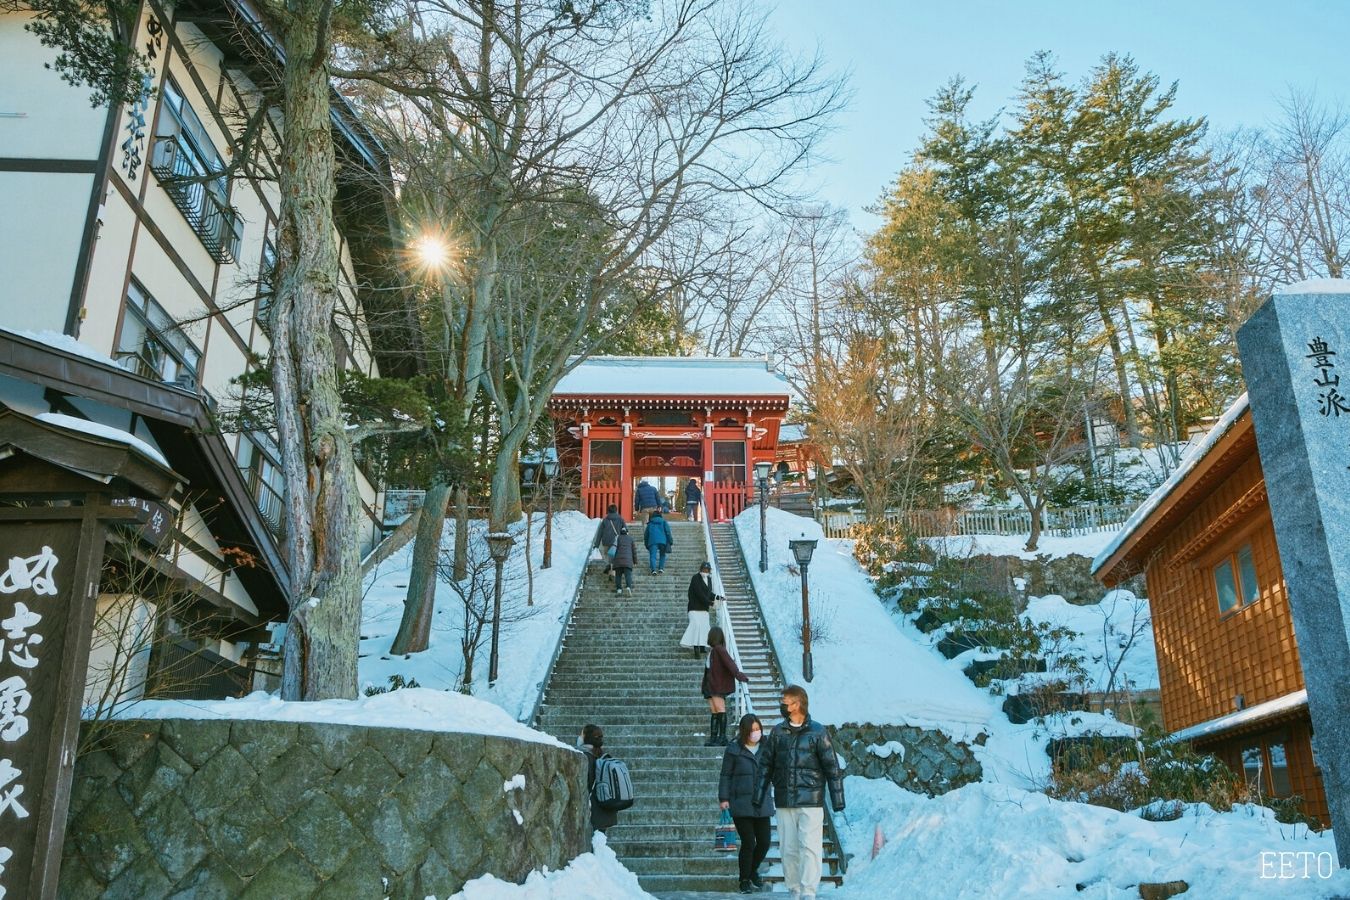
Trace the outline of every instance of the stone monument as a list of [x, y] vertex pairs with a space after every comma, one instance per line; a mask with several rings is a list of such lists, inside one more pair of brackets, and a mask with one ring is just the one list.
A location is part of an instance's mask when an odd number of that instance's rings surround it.
[[1303, 667], [1314, 734], [1313, 746], [1322, 774], [1341, 866], [1350, 867], [1350, 280], [1318, 280], [1279, 289], [1240, 329], [1237, 337], [1291, 612]]

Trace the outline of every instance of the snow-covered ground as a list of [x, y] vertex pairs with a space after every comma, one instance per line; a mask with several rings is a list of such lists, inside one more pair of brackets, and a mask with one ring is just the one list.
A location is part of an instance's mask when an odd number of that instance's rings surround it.
[[[768, 509], [768, 572], [758, 571], [759, 509], [751, 508], [736, 518], [734, 523], [750, 566], [750, 573], [768, 628], [781, 655], [785, 680], [809, 688], [812, 717], [829, 724], [860, 722], [942, 727], [959, 739], [973, 739], [999, 711], [993, 701], [954, 668], [901, 632], [877, 600], [871, 579], [858, 565], [845, 542], [826, 540], [817, 522], [775, 509]], [[824, 632], [813, 639], [814, 680], [808, 685], [803, 679], [801, 665], [801, 582], [787, 541], [801, 537], [820, 540], [809, 568], [810, 604], [814, 629]]]
[[651, 896], [640, 888], [637, 877], [623, 866], [606, 843], [605, 836], [597, 832], [593, 836], [593, 851], [574, 858], [564, 869], [555, 872], [533, 871], [524, 883], [519, 885], [504, 881], [492, 875], [484, 875], [465, 884], [464, 888], [453, 896], [451, 900], [580, 900], [642, 900]]
[[[1154, 822], [1102, 807], [1061, 801], [1006, 785], [975, 783], [932, 799], [904, 790], [885, 779], [846, 778], [846, 813], [835, 818], [845, 845], [855, 855], [838, 898], [903, 896], [908, 900], [1005, 897], [1052, 898], [1105, 898], [1138, 897], [1138, 883], [1183, 880], [1190, 885], [1186, 898], [1328, 898], [1350, 894], [1350, 871], [1335, 869], [1335, 849], [1330, 832], [1314, 834], [1305, 827], [1277, 823], [1269, 809], [1243, 805], [1221, 814], [1202, 804], [1191, 805], [1174, 821]], [[886, 843], [874, 861], [871, 852], [878, 823]], [[1281, 872], [1297, 871], [1299, 878], [1279, 878]]]
[[1085, 690], [1104, 691], [1108, 689], [1154, 690], [1159, 688], [1158, 668], [1148, 600], [1125, 590], [1110, 590], [1097, 604], [1083, 605], [1070, 604], [1057, 594], [1030, 598], [1022, 617], [1029, 622], [1063, 626], [1077, 632], [1078, 636], [1059, 649], [1079, 655], [1087, 672]]
[[942, 555], [949, 557], [968, 557], [982, 555], [1011, 556], [1029, 560], [1039, 557], [1054, 558], [1077, 555], [1091, 559], [1113, 540], [1116, 532], [1114, 530], [1064, 537], [1042, 534], [1035, 551], [1025, 551], [1027, 535], [973, 535], [927, 538], [922, 540]]
[[[554, 514], [551, 568], [539, 569], [543, 552], [544, 516], [535, 515], [531, 544], [534, 606], [527, 606], [528, 583], [524, 567], [524, 518], [509, 529], [517, 539], [504, 569], [503, 620], [516, 619], [503, 626], [499, 644], [499, 678], [494, 687], [487, 684], [490, 628], [483, 630], [484, 643], [475, 656], [473, 695], [498, 705], [516, 720], [529, 716], [538, 696], [594, 538], [596, 524], [579, 512], [566, 511]], [[390, 675], [415, 680], [421, 687], [449, 691], [459, 690], [463, 667], [461, 645], [464, 603], [451, 585], [443, 581], [437, 584], [435, 610], [429, 648], [420, 653], [397, 656], [388, 652], [400, 625], [414, 546], [411, 541], [374, 570], [366, 579], [361, 632], [359, 676], [363, 686], [388, 687]], [[469, 541], [472, 558], [485, 559], [486, 521], [471, 520]], [[455, 522], [446, 521], [441, 544], [448, 552], [453, 546]]]
[[218, 700], [140, 700], [121, 707], [114, 717], [125, 719], [208, 719], [253, 720], [355, 725], [469, 733], [504, 737], [567, 747], [550, 736], [521, 724], [494, 704], [461, 694], [423, 688], [399, 690], [353, 700], [285, 701], [260, 690], [244, 697]]

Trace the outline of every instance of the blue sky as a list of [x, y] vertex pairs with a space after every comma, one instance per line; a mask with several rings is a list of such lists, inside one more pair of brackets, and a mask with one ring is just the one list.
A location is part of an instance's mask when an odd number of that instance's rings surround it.
[[1166, 82], [1179, 81], [1177, 113], [1189, 117], [1205, 115], [1216, 129], [1265, 125], [1279, 113], [1278, 101], [1290, 86], [1315, 90], [1326, 101], [1350, 103], [1350, 0], [939, 0], [778, 0], [769, 22], [790, 49], [809, 54], [818, 45], [831, 71], [851, 73], [852, 99], [824, 150], [831, 160], [813, 172], [821, 199], [847, 209], [855, 225], [866, 230], [876, 223], [861, 207], [874, 201], [906, 161], [924, 131], [925, 101], [949, 77], [960, 73], [977, 86], [975, 113], [983, 117], [1010, 103], [1021, 78], [1025, 61], [1037, 50], [1047, 49], [1057, 55], [1061, 70], [1077, 80], [1108, 51], [1127, 53]]

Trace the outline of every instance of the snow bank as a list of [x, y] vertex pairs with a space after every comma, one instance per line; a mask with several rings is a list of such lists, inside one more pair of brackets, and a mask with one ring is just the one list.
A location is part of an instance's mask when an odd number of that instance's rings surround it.
[[[1179, 820], [1157, 823], [1101, 807], [1057, 801], [1040, 794], [1002, 785], [975, 783], [932, 799], [899, 788], [889, 781], [847, 777], [845, 788], [849, 806], [837, 819], [845, 849], [854, 855], [841, 897], [892, 897], [901, 883], [908, 900], [999, 897], [1098, 898], [1138, 896], [1138, 883], [1184, 880], [1191, 886], [1185, 897], [1328, 898], [1350, 893], [1350, 871], [1336, 870], [1328, 879], [1317, 875], [1334, 871], [1335, 851], [1331, 832], [1312, 833], [1306, 827], [1278, 824], [1268, 809], [1246, 805], [1221, 814], [1204, 805], [1190, 805]], [[1299, 873], [1308, 859], [1312, 878], [1276, 879], [1281, 853], [1312, 853], [1299, 859]], [[875, 860], [870, 858], [875, 829], [879, 822], [887, 843]]]
[[594, 898], [598, 900], [639, 900], [653, 896], [641, 889], [636, 876], [623, 867], [607, 844], [604, 834], [597, 832], [593, 836], [593, 852], [576, 857], [563, 869], [556, 872], [536, 871], [530, 874], [524, 884], [519, 885], [504, 881], [492, 875], [484, 875], [469, 882], [450, 900], [576, 900], [580, 898]]
[[[575, 510], [554, 515], [552, 567], [542, 570], [544, 515], [535, 515], [531, 546], [534, 586], [534, 615], [503, 627], [499, 644], [501, 661], [498, 682], [490, 688], [487, 682], [490, 628], [483, 633], [484, 644], [475, 657], [474, 695], [498, 705], [518, 720], [528, 717], [537, 698], [593, 541], [596, 523]], [[366, 577], [361, 630], [359, 676], [362, 686], [388, 687], [392, 675], [415, 681], [422, 687], [457, 691], [463, 668], [460, 640], [463, 632], [463, 602], [448, 583], [438, 583], [429, 649], [418, 654], [390, 655], [390, 648], [401, 621], [411, 566], [413, 545], [411, 541]], [[503, 608], [525, 607], [524, 518], [509, 529], [516, 539], [504, 571]], [[482, 543], [487, 532], [485, 520], [471, 520], [469, 541]], [[446, 551], [453, 547], [455, 521], [446, 521], [441, 542]]]
[[1087, 690], [1105, 691], [1111, 681], [1110, 666], [1120, 661], [1115, 674], [1114, 689], [1150, 690], [1159, 688], [1158, 668], [1148, 601], [1124, 590], [1114, 590], [1107, 593], [1096, 605], [1072, 605], [1057, 595], [1029, 598], [1028, 606], [1022, 617], [1025, 621], [1069, 628], [1080, 634], [1062, 650], [1080, 655], [1088, 672]]
[[336, 724], [481, 734], [567, 747], [553, 737], [520, 724], [496, 705], [468, 696], [423, 688], [400, 690], [352, 700], [333, 700], [306, 702], [285, 701], [260, 690], [244, 697], [210, 701], [188, 700], [143, 700], [128, 704], [116, 712], [115, 717], [123, 719], [228, 719]]
[[[970, 739], [987, 728], [990, 718], [1001, 715], [991, 698], [974, 686], [962, 672], [902, 632], [877, 600], [872, 581], [851, 555], [846, 542], [825, 540], [817, 522], [775, 509], [768, 509], [769, 569], [764, 574], [758, 571], [759, 510], [751, 507], [734, 521], [765, 620], [780, 653], [786, 681], [808, 687], [812, 717], [828, 724], [859, 722], [939, 727], [958, 739]], [[787, 541], [800, 537], [820, 539], [809, 570], [813, 623], [829, 633], [813, 642], [814, 681], [808, 684], [802, 678], [800, 632], [801, 602], [800, 577], [788, 568], [795, 564]]]

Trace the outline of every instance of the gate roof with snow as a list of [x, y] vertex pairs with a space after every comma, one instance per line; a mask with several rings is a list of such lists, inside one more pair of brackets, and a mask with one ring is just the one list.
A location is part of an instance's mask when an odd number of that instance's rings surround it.
[[726, 518], [740, 512], [753, 492], [753, 465], [758, 460], [774, 461], [780, 426], [790, 404], [790, 384], [764, 358], [676, 357], [594, 357], [581, 362], [558, 383], [550, 400], [550, 411], [557, 427], [558, 448], [563, 467], [579, 474], [583, 507], [590, 516], [602, 516], [610, 503], [618, 505], [625, 518], [632, 519], [634, 484], [639, 478], [695, 478], [704, 483], [704, 498], [713, 517]]

